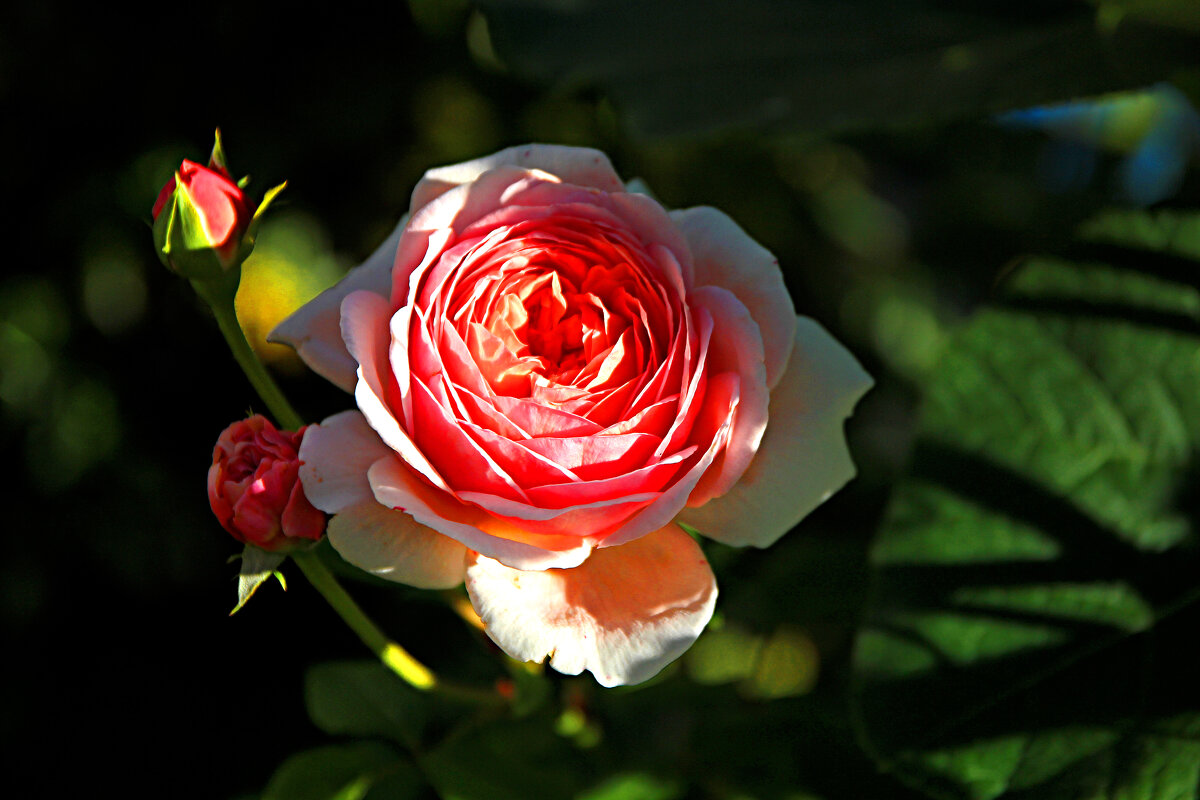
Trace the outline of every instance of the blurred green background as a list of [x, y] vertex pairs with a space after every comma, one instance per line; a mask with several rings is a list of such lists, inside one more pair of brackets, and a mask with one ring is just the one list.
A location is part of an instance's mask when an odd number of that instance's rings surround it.
[[[7, 542], [0, 563], [0, 615], [6, 652], [0, 716], [13, 796], [58, 797], [110, 788], [133, 796], [256, 797], [288, 755], [332, 740], [305, 712], [305, 672], [315, 664], [367, 654], [297, 573], [286, 594], [270, 585], [233, 619], [236, 546], [209, 515], [203, 488], [213, 441], [226, 424], [259, 407], [201, 303], [154, 259], [147, 220], [155, 194], [182, 157], [204, 160], [219, 124], [234, 174], [251, 173], [251, 194], [288, 180], [246, 271], [238, 309], [252, 338], [363, 258], [393, 227], [422, 171], [530, 140], [594, 146], [608, 152], [623, 177], [641, 177], [665, 206], [717, 205], [778, 256], [797, 308], [834, 330], [878, 380], [847, 427], [861, 476], [767, 552], [708, 547], [722, 593], [712, 631], [656, 685], [602, 694], [589, 679], [550, 678], [554, 735], [587, 761], [606, 798], [900, 798], [917, 795], [875, 767], [856, 742], [846, 695], [852, 639], [867, 595], [867, 548], [913, 443], [916, 405], [952, 329], [993, 293], [996, 279], [1021, 254], [1060, 246], [1102, 205], [1195, 205], [1196, 101], [1195, 16], [1187, 4], [1148, 4], [1155, 24], [1120, 53], [1139, 63], [1146, 41], [1163, 61], [1101, 74], [1087, 38], [1137, 4], [1052, 3], [1035, 10], [982, 4], [1000, 33], [951, 26], [941, 3], [848, 4], [855, 16], [820, 20], [844, 35], [772, 36], [771, 14], [812, 11], [812, 4], [749, 3], [744, 29], [726, 29], [718, 3], [669, 4], [645, 21], [637, 5], [410, 0], [382, 7], [300, 10], [266, 5], [162, 5], [136, 12], [56, 2], [14, 5], [0, 13], [0, 96], [6, 255], [0, 277], [0, 439], [9, 464], [2, 494]], [[353, 589], [387, 631], [440, 671], [482, 682], [501, 674], [493, 656], [435, 594], [363, 584]], [[282, 354], [266, 352], [302, 414], [316, 421], [349, 400]], [[1169, 79], [1174, 88], [1118, 97], [1100, 113], [996, 118], [994, 112]], [[1151, 134], [1170, 128], [1165, 157], [1131, 172], [1128, 163]], [[978, 65], [994, 70], [980, 88], [929, 79]], [[889, 29], [907, 46], [888, 54]], [[682, 8], [692, 27], [670, 28]], [[608, 25], [630, 36], [617, 48]]]

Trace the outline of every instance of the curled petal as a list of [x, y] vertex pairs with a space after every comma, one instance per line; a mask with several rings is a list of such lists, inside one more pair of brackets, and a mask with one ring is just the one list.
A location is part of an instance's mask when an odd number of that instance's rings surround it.
[[400, 238], [409, 219], [405, 215], [385, 242], [362, 264], [352, 270], [336, 284], [293, 313], [272, 330], [267, 339], [272, 342], [287, 344], [294, 348], [309, 367], [347, 392], [354, 391], [357, 363], [348, 352], [341, 335], [340, 310], [343, 299], [354, 291], [367, 290], [387, 298], [391, 290], [391, 271]]
[[586, 559], [594, 546], [593, 540], [576, 536], [534, 534], [508, 521], [498, 518], [475, 506], [461, 502], [453, 496], [428, 485], [398, 458], [388, 456], [371, 466], [368, 475], [376, 500], [388, 508], [402, 509], [419, 522], [461, 542], [468, 547], [519, 569], [539, 570], [577, 566]]
[[747, 234], [739, 225], [722, 212], [710, 207], [697, 207], [671, 212], [671, 216], [686, 237], [694, 260], [695, 286], [715, 285], [731, 291], [747, 308], [760, 329], [763, 342], [768, 387], [774, 388], [787, 364], [795, 333], [795, 312], [776, 258]]
[[737, 481], [755, 456], [768, 423], [768, 406], [770, 393], [766, 386], [763, 347], [759, 329], [742, 303], [728, 290], [709, 285], [693, 292], [693, 302], [708, 309], [714, 320], [714, 330], [708, 355], [709, 367], [716, 372], [732, 372], [738, 374], [739, 396], [737, 411], [729, 436], [729, 443], [716, 459], [696, 487], [688, 501], [689, 505], [699, 505], [711, 498], [726, 493]]
[[770, 396], [768, 427], [755, 458], [732, 490], [696, 508], [688, 508], [679, 518], [714, 540], [733, 545], [769, 546], [853, 477], [855, 473], [842, 426], [873, 382], [851, 354], [815, 321], [802, 317], [798, 319], [794, 348], [782, 379]]
[[673, 524], [619, 547], [597, 550], [581, 565], [572, 569], [522, 573], [480, 555], [470, 558], [466, 574], [467, 589], [489, 637], [514, 658], [538, 662], [549, 656], [552, 668], [570, 675], [590, 670], [600, 684], [609, 687], [646, 681], [686, 650], [702, 631], [712, 615], [717, 593], [714, 576], [700, 548], [681, 528]]
[[386, 508], [372, 500], [345, 509], [330, 521], [327, 534], [331, 544], [346, 561], [376, 576], [419, 588], [434, 589], [452, 588], [463, 581], [467, 550], [463, 545], [417, 522], [409, 515], [401, 511]]
[[415, 188], [411, 200], [410, 209], [415, 211], [455, 186], [473, 181], [485, 172], [501, 166], [514, 166], [541, 170], [557, 176], [565, 182], [612, 192], [622, 191], [623, 186], [606, 155], [595, 149], [555, 145], [532, 144], [508, 148], [486, 157], [454, 165], [428, 170]]
[[327, 418], [319, 425], [311, 425], [306, 429], [299, 453], [301, 463], [299, 475], [308, 497], [315, 507], [334, 515], [349, 507], [375, 498], [366, 475], [371, 465], [391, 452], [370, 427], [359, 411], [346, 411]]

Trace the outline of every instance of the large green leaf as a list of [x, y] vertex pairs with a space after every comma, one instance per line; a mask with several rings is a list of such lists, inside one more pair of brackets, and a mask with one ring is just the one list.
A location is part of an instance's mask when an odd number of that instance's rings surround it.
[[[1170, 77], [1177, 68], [1194, 66], [1199, 40], [1190, 26], [1158, 27], [1133, 14], [1114, 26], [1098, 25], [1097, 9], [1083, 2], [1011, 3], [939, 2], [935, 0], [685, 0], [481, 0], [498, 54], [520, 74], [558, 86], [598, 86], [610, 93], [633, 128], [649, 134], [685, 133], [732, 125], [763, 124], [816, 130], [946, 118], [1040, 104], [1141, 85]], [[1156, 0], [1150, 19], [1168, 23], [1194, 20], [1194, 0]]]
[[1200, 559], [1196, 545], [1200, 518], [1200, 214], [1123, 212], [1106, 215], [1085, 226], [1078, 248], [1062, 257], [1030, 259], [1013, 270], [994, 305], [978, 313], [952, 342], [928, 390], [910, 475], [898, 488], [872, 554], [875, 588], [855, 651], [856, 698], [861, 737], [883, 766], [934, 795], [958, 798], [1118, 798], [1160, 800], [1200, 797], [1200, 663], [1193, 643], [1200, 625]]
[[422, 763], [423, 770], [444, 800], [524, 800], [534, 797], [555, 800], [574, 798], [595, 779], [595, 771], [588, 759], [565, 738], [555, 732], [549, 715], [542, 714], [519, 719], [506, 718], [461, 729], [452, 734], [426, 755]]
[[316, 725], [329, 734], [387, 738], [410, 747], [421, 743], [431, 707], [429, 698], [406, 684], [376, 661], [358, 661], [330, 662], [313, 666], [306, 675], [305, 697], [309, 716]]
[[272, 777], [262, 796], [262, 800], [418, 800], [426, 796], [421, 778], [413, 766], [390, 747], [378, 742], [356, 742], [351, 744], [325, 746], [295, 754], [284, 762]]

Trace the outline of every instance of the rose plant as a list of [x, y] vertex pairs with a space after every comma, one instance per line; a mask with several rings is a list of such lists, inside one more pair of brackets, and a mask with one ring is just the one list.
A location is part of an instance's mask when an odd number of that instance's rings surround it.
[[300, 478], [313, 505], [331, 514], [328, 540], [347, 561], [375, 575], [420, 587], [465, 586], [489, 636], [510, 655], [575, 675], [587, 668], [603, 686], [643, 682], [688, 648], [711, 618], [718, 589], [703, 552], [681, 523], [725, 544], [767, 547], [854, 475], [842, 425], [872, 381], [850, 354], [813, 320], [796, 315], [776, 260], [726, 215], [707, 206], [669, 212], [649, 196], [628, 191], [602, 152], [574, 147], [531, 145], [427, 172], [413, 192], [410, 208], [390, 238], [362, 265], [276, 328], [272, 339], [290, 343], [313, 369], [354, 395], [357, 407], [311, 426], [300, 449]]

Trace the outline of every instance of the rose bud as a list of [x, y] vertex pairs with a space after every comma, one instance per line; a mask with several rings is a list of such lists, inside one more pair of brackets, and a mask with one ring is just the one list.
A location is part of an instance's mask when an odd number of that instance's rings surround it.
[[236, 182], [227, 168], [219, 132], [207, 167], [186, 159], [160, 191], [152, 210], [154, 238], [159, 257], [165, 266], [184, 277], [204, 283], [220, 282], [236, 289], [240, 273], [238, 269], [253, 248], [254, 234], [261, 214], [283, 186], [272, 188], [257, 207], [242, 190], [248, 179]]
[[213, 462], [208, 475], [208, 491], [210, 506], [223, 527], [239, 541], [270, 551], [286, 551], [308, 540], [320, 540], [325, 528], [325, 516], [310, 503], [298, 478], [300, 464], [298, 453], [305, 429], [293, 433], [277, 430], [271, 422], [260, 414], [232, 424], [221, 434], [213, 451]]

